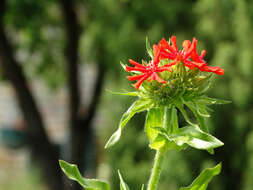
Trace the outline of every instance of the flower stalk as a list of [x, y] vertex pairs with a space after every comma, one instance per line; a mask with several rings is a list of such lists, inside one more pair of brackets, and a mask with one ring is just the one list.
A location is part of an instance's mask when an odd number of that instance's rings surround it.
[[[159, 184], [160, 175], [162, 170], [162, 166], [164, 158], [164, 156], [165, 152], [161, 150], [157, 150], [156, 153], [152, 170], [148, 184], [148, 186], [147, 190], [157, 190], [158, 182]], [[171, 120], [171, 119], [168, 114], [168, 109], [165, 105], [164, 110], [164, 114], [162, 120], [162, 126], [165, 130], [172, 131], [169, 129], [173, 127], [170, 126]]]
[[162, 169], [162, 165], [164, 158], [164, 154], [166, 154], [160, 151], [156, 151], [155, 160], [154, 158], [154, 163], [151, 174], [148, 184], [147, 190], [157, 190], [158, 185], [160, 177], [160, 176]]

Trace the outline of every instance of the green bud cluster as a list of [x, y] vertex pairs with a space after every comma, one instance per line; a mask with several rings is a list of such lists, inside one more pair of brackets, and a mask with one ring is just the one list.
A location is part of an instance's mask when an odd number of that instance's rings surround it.
[[191, 69], [185, 68], [184, 64], [179, 63], [173, 67], [172, 72], [166, 71], [161, 74], [164, 79], [166, 79], [167, 83], [163, 84], [156, 81], [152, 81], [148, 82], [146, 80], [143, 84], [143, 87], [139, 89], [142, 95], [153, 100], [156, 105], [161, 106], [168, 106], [181, 99], [189, 100], [194, 99], [200, 96], [202, 96], [209, 86], [211, 81], [212, 75], [210, 74], [203, 73], [197, 69], [189, 70]]

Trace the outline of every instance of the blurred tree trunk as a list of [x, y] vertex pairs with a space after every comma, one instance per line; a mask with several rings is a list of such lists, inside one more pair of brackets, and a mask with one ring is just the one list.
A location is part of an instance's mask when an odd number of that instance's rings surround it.
[[25, 76], [19, 63], [15, 59], [13, 53], [12, 48], [7, 38], [3, 25], [4, 25], [3, 20], [6, 5], [6, 1], [2, 0], [0, 3], [0, 64], [4, 75], [9, 81], [12, 85], [16, 93], [17, 99], [25, 119], [27, 123], [27, 131], [28, 135], [29, 145], [32, 151], [33, 156], [40, 167], [49, 186], [51, 190], [62, 190], [62, 181], [60, 171], [58, 164], [58, 153], [54, 147], [50, 142], [46, 133], [43, 121], [40, 114], [34, 98], [29, 88], [27, 80]]
[[[81, 171], [83, 172], [87, 166], [84, 159], [87, 154], [87, 147], [91, 146], [90, 142], [94, 137], [92, 131], [92, 120], [95, 115], [101, 92], [105, 75], [105, 69], [102, 63], [104, 52], [102, 47], [101, 49], [98, 70], [95, 86], [91, 102], [87, 108], [82, 108], [81, 103], [81, 96], [82, 96], [79, 84], [79, 73], [80, 68], [78, 62], [78, 50], [81, 28], [78, 21], [73, 2], [66, 0], [60, 0], [66, 29], [66, 47], [65, 51], [68, 75], [68, 83], [69, 95], [70, 131], [71, 137], [70, 142], [70, 162], [77, 164]], [[6, 1], [4, 0], [0, 2], [0, 64], [4, 75], [10, 82], [15, 90], [20, 107], [23, 113], [28, 126], [27, 132], [29, 136], [29, 145], [32, 151], [33, 157], [40, 167], [50, 190], [62, 190], [64, 186], [62, 175], [58, 162], [59, 156], [59, 152], [50, 141], [46, 133], [44, 124], [40, 113], [25, 76], [20, 63], [15, 58], [12, 48], [4, 30], [4, 24], [3, 19], [6, 6]], [[82, 188], [76, 184], [74, 185], [65, 185], [65, 189], [78, 190]], [[93, 147], [88, 149], [96, 150]], [[86, 110], [83, 112], [80, 110]]]
[[[92, 146], [92, 142], [94, 138], [92, 131], [92, 118], [94, 117], [97, 107], [103, 84], [105, 74], [105, 70], [102, 63], [98, 70], [94, 93], [89, 107], [82, 109], [80, 97], [82, 96], [80, 88], [80, 79], [79, 77], [80, 65], [78, 62], [78, 49], [80, 37], [81, 29], [80, 25], [78, 22], [77, 16], [73, 2], [68, 0], [61, 0], [61, 5], [65, 23], [66, 29], [66, 44], [65, 53], [67, 62], [68, 76], [69, 101], [70, 119], [70, 131], [71, 135], [70, 140], [70, 162], [77, 164], [81, 172], [85, 172], [86, 168], [88, 167], [85, 163], [85, 158], [89, 155], [86, 153], [92, 149], [95, 153], [94, 148], [87, 150], [88, 146]], [[83, 189], [76, 183], [70, 187], [67, 183], [65, 187], [67, 189], [79, 190]], [[81, 110], [85, 111], [83, 114]]]

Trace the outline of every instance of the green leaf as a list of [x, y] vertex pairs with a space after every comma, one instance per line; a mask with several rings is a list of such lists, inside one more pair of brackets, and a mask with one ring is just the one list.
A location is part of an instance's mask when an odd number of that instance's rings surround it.
[[141, 112], [148, 109], [152, 107], [152, 104], [150, 99], [137, 99], [139, 100], [135, 101], [123, 115], [120, 121], [118, 129], [110, 138], [107, 143], [106, 142], [105, 148], [108, 148], [113, 145], [117, 142], [118, 142], [121, 136], [121, 133], [123, 129], [128, 122], [136, 113]]
[[177, 132], [178, 130], [178, 122], [177, 109], [173, 106], [172, 108], [168, 109], [167, 108], [167, 112], [166, 117], [169, 119], [167, 128], [168, 132], [168, 134], [173, 134]]
[[211, 135], [202, 131], [198, 128], [192, 126], [188, 126], [179, 129], [177, 134], [175, 135], [168, 136], [168, 140], [169, 139], [173, 140], [176, 144], [181, 145], [185, 143], [192, 147], [199, 149], [203, 149], [207, 150], [223, 146], [223, 143], [219, 140]]
[[186, 146], [178, 146], [174, 141], [166, 139], [165, 135], [170, 134], [176, 134], [176, 133], [178, 129], [178, 124], [177, 111], [175, 107], [167, 108], [169, 107], [164, 107], [162, 108], [154, 108], [150, 109], [147, 115], [146, 120], [145, 128], [150, 141], [150, 148], [157, 150], [159, 150], [165, 152], [170, 149], [173, 149], [180, 150]]
[[115, 92], [108, 90], [106, 90], [112, 94], [118, 95], [131, 96], [140, 96], [140, 93], [136, 91], [134, 92]]
[[206, 124], [205, 118], [201, 115], [199, 114], [198, 109], [192, 102], [188, 102], [184, 101], [184, 104], [192, 111], [194, 115], [197, 119], [200, 125], [200, 127], [203, 131], [208, 133], [209, 132], [208, 128]]
[[174, 142], [172, 138], [171, 140], [169, 136], [168, 137], [168, 132], [162, 127], [153, 127], [153, 129], [157, 131], [158, 135], [157, 136], [154, 140], [149, 146], [150, 146], [150, 148], [164, 152], [168, 151], [169, 150], [177, 150], [179, 151], [183, 149], [188, 145], [184, 144], [179, 145]]
[[215, 104], [227, 104], [231, 103], [231, 101], [218, 99], [214, 98], [211, 98], [204, 96], [200, 97], [199, 97], [197, 101], [199, 103], [208, 105]]
[[76, 181], [84, 188], [87, 190], [110, 190], [110, 185], [105, 182], [95, 179], [87, 179], [82, 177], [76, 165], [72, 164], [70, 164], [62, 160], [59, 160], [59, 163], [62, 170], [69, 179]]
[[210, 117], [210, 115], [207, 110], [207, 107], [203, 105], [199, 104], [195, 104], [197, 105], [197, 111], [200, 116], [208, 118], [206, 117]]
[[145, 128], [147, 135], [151, 143], [152, 142], [153, 142], [157, 135], [158, 135], [158, 131], [153, 128], [156, 127], [162, 127], [163, 123], [163, 121], [164, 109], [160, 108], [153, 108], [149, 110], [146, 117]]
[[149, 42], [148, 37], [146, 37], [146, 49], [150, 57], [153, 58], [153, 52]]
[[126, 66], [121, 60], [120, 63], [123, 69], [126, 70]]
[[194, 123], [191, 122], [188, 116], [186, 111], [185, 111], [183, 103], [182, 104], [183, 100], [182, 102], [176, 102], [176, 107], [179, 109], [187, 123], [191, 125], [191, 126], [198, 127], [198, 125]]
[[177, 132], [178, 128], [178, 124], [177, 111], [175, 107], [169, 108], [166, 107], [162, 108], [153, 108], [148, 111], [146, 119], [145, 128], [147, 134], [150, 141], [151, 142], [153, 142], [159, 132], [159, 131], [156, 130], [157, 127], [163, 127], [165, 131], [167, 130], [169, 134], [172, 134]]
[[[192, 111], [194, 115], [197, 119], [199, 123], [201, 130], [202, 130], [207, 133], [209, 132], [208, 127], [206, 124], [206, 122], [205, 117], [206, 117], [210, 116], [208, 115], [206, 110], [205, 109], [204, 105], [200, 104], [195, 104], [191, 102], [188, 102], [184, 101], [184, 104]], [[207, 149], [207, 150], [210, 154], [214, 154], [214, 150], [211, 148], [212, 149]], [[200, 112], [200, 111], [203, 113], [202, 115]], [[204, 114], [206, 115], [203, 115]]]
[[128, 186], [124, 181], [121, 175], [119, 170], [118, 169], [118, 173], [120, 180], [120, 190], [129, 190], [129, 187]]
[[165, 137], [162, 135], [158, 134], [154, 140], [153, 139], [153, 143], [152, 141], [149, 146], [150, 146], [151, 149], [160, 150], [160, 152], [162, 148], [163, 150], [165, 146], [167, 141]]
[[193, 182], [189, 187], [183, 187], [178, 190], [206, 190], [207, 187], [209, 182], [210, 182], [212, 178], [220, 173], [221, 169], [221, 163], [219, 163], [219, 164], [212, 168], [205, 169]]
[[141, 189], [142, 190], [144, 190], [145, 186], [146, 185], [142, 184]]

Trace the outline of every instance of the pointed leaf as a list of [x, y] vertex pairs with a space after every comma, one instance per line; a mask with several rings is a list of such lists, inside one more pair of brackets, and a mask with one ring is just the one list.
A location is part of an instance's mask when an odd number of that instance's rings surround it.
[[189, 187], [183, 187], [178, 190], [206, 190], [207, 187], [209, 182], [210, 182], [212, 178], [220, 173], [221, 169], [221, 163], [219, 163], [219, 164], [212, 168], [205, 169], [193, 182]]
[[108, 90], [106, 90], [112, 94], [118, 95], [131, 96], [139, 96], [140, 94], [140, 93], [136, 91], [132, 92], [115, 92]]
[[206, 124], [205, 118], [199, 114], [198, 110], [197, 110], [198, 108], [197, 107], [192, 104], [194, 103], [184, 101], [184, 104], [192, 111], [194, 115], [197, 119], [200, 125], [200, 128], [205, 132], [209, 132], [208, 128]]
[[126, 66], [121, 60], [120, 63], [123, 69], [126, 70]]
[[119, 170], [118, 169], [118, 173], [120, 180], [120, 190], [129, 190], [129, 187], [128, 186], [124, 181], [121, 175]]
[[136, 113], [141, 112], [148, 109], [152, 107], [152, 104], [150, 99], [137, 99], [139, 100], [135, 101], [123, 115], [120, 121], [118, 129], [110, 138], [107, 143], [106, 142], [105, 148], [108, 148], [113, 145], [117, 142], [118, 142], [121, 136], [121, 133], [123, 129], [128, 122]]
[[146, 185], [142, 184], [141, 189], [142, 190], [144, 190], [145, 186]]
[[200, 97], [199, 97], [197, 101], [198, 101], [198, 103], [209, 105], [208, 104], [210, 105], [213, 104], [227, 104], [231, 103], [231, 101], [218, 99], [214, 98], [211, 98], [204, 96]]
[[194, 123], [191, 122], [188, 116], [186, 110], [185, 112], [184, 106], [182, 102], [177, 102], [176, 105], [177, 108], [179, 109], [187, 123], [191, 125], [191, 126], [198, 127], [198, 125]]
[[200, 116], [205, 117], [210, 117], [210, 115], [207, 110], [207, 107], [203, 105], [199, 104], [197, 104], [197, 111]]
[[153, 52], [149, 42], [148, 37], [146, 37], [146, 49], [150, 57], [153, 58]]
[[110, 190], [110, 185], [104, 182], [96, 179], [87, 179], [82, 177], [76, 165], [72, 164], [70, 164], [62, 160], [59, 160], [59, 163], [61, 168], [68, 178], [78, 182], [82, 187], [88, 190]]
[[209, 134], [202, 131], [198, 128], [192, 126], [188, 126], [186, 127], [180, 128], [177, 134], [178, 135], [172, 135], [167, 138], [174, 140], [178, 145], [181, 145], [185, 143], [188, 144], [188, 145], [198, 149], [204, 149], [206, 150], [216, 148], [222, 146], [223, 144], [221, 141]]

